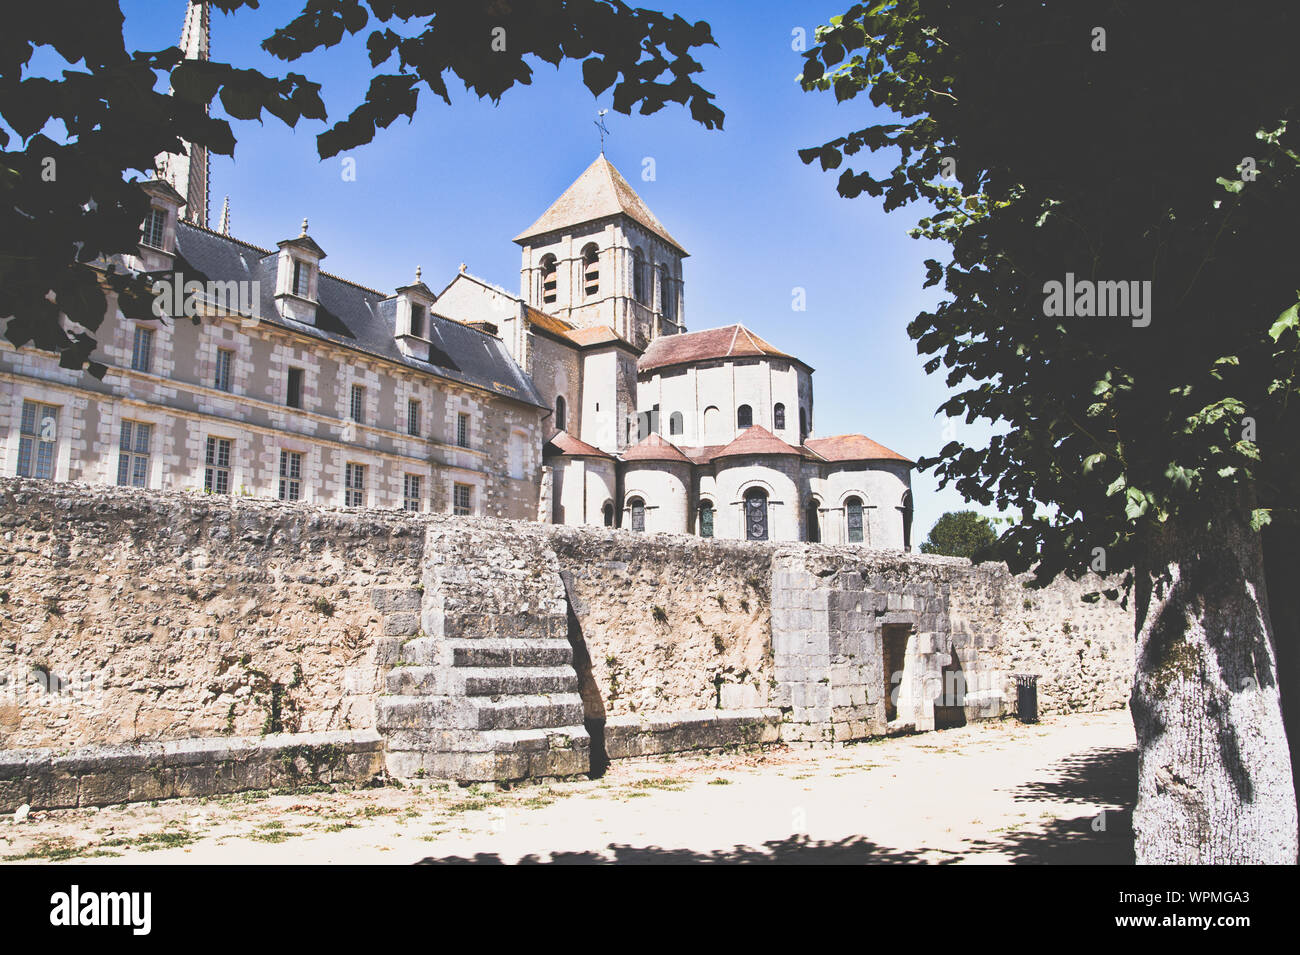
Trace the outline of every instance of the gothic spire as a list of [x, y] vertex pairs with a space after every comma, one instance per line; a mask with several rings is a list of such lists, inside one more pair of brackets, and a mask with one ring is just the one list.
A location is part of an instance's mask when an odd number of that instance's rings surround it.
[[[209, 157], [206, 149], [184, 141], [186, 154], [160, 154], [156, 159], [159, 177], [164, 179], [187, 199], [182, 218], [207, 228], [208, 224], [209, 192]], [[210, 56], [210, 9], [207, 0], [195, 0], [188, 4], [179, 45], [186, 59], [208, 60]]]

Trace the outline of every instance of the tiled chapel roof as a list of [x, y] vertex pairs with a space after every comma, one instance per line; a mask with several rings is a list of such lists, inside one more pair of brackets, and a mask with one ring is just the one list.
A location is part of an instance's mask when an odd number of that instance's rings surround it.
[[668, 366], [733, 357], [765, 356], [795, 361], [799, 360], [779, 350], [741, 324], [734, 324], [718, 328], [658, 337], [651, 342], [638, 362], [638, 371], [647, 371]]

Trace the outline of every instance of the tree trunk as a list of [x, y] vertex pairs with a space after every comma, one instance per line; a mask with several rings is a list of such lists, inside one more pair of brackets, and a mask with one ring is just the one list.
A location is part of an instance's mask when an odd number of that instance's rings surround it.
[[1139, 746], [1138, 798], [1134, 813], [1135, 853], [1139, 864], [1294, 864], [1297, 860], [1297, 810], [1288, 747], [1282, 721], [1275, 651], [1270, 624], [1259, 534], [1250, 529], [1242, 499], [1200, 511], [1217, 515], [1214, 526], [1186, 517], [1173, 517], [1149, 540], [1144, 565], [1138, 568], [1136, 594], [1137, 664], [1132, 710]]
[[1284, 523], [1276, 520], [1262, 530], [1263, 556], [1269, 604], [1269, 617], [1277, 659], [1283, 721], [1289, 744], [1293, 781], [1300, 778], [1300, 529], [1292, 520]]

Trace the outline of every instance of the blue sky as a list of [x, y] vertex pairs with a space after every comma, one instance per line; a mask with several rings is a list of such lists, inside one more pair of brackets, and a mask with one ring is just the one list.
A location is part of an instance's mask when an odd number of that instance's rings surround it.
[[[926, 376], [905, 327], [918, 312], [935, 305], [940, 292], [922, 289], [925, 257], [947, 257], [905, 234], [922, 214], [920, 208], [885, 214], [875, 198], [841, 199], [835, 192], [836, 175], [799, 162], [795, 150], [890, 117], [862, 100], [836, 105], [832, 95], [802, 92], [795, 81], [803, 59], [791, 48], [794, 29], [813, 30], [848, 3], [814, 3], [665, 0], [647, 5], [711, 23], [718, 46], [695, 54], [705, 68], [699, 79], [727, 115], [723, 131], [705, 130], [676, 105], [651, 116], [608, 114], [606, 153], [686, 250], [686, 321], [692, 330], [739, 322], [815, 367], [816, 433], [861, 432], [912, 458], [935, 452], [949, 436], [935, 410], [948, 394], [941, 377]], [[560, 69], [538, 62], [531, 87], [515, 87], [496, 105], [453, 86], [451, 107], [424, 90], [414, 123], [402, 119], [354, 152], [356, 181], [343, 181], [341, 159], [318, 160], [314, 138], [325, 126], [307, 121], [292, 131], [270, 116], [263, 123], [235, 122], [236, 156], [213, 161], [211, 225], [216, 228], [223, 196], [230, 195], [233, 235], [264, 246], [297, 234], [302, 218], [327, 253], [327, 270], [384, 291], [410, 282], [417, 264], [435, 291], [451, 279], [462, 261], [473, 273], [517, 291], [520, 259], [512, 237], [535, 220], [599, 152], [595, 110], [610, 106], [609, 93], [597, 100], [582, 84], [579, 64], [566, 62]], [[301, 10], [301, 0], [263, 0], [262, 9], [213, 15], [212, 58], [277, 74], [295, 70], [320, 83], [331, 120], [342, 119], [361, 100], [370, 75], [363, 45], [368, 29], [338, 47], [287, 65], [262, 52], [259, 42]], [[158, 49], [176, 43], [184, 13], [183, 0], [122, 0], [128, 49]], [[967, 506], [952, 489], [940, 493], [931, 474], [913, 477], [918, 542], [942, 512]], [[958, 422], [957, 437], [981, 443], [988, 430]], [[807, 310], [792, 310], [794, 288], [806, 289]], [[644, 157], [654, 158], [656, 180], [642, 180]]]

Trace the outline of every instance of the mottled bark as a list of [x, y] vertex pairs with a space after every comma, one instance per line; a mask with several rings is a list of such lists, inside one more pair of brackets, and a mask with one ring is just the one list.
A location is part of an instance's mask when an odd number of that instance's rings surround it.
[[1293, 520], [1283, 524], [1276, 520], [1263, 529], [1262, 540], [1270, 620], [1277, 661], [1283, 720], [1289, 744], [1293, 780], [1300, 779], [1300, 529]]
[[1169, 520], [1148, 543], [1146, 560], [1139, 569], [1137, 593], [1137, 671], [1131, 705], [1139, 744], [1139, 793], [1134, 815], [1136, 861], [1147, 864], [1291, 864], [1297, 861], [1297, 811], [1289, 752], [1281, 714], [1280, 695], [1259, 534], [1250, 529], [1245, 501], [1227, 501], [1205, 512], [1217, 514], [1213, 525], [1180, 517]]

